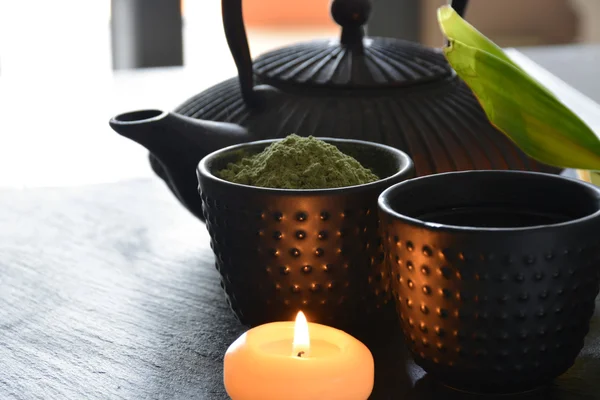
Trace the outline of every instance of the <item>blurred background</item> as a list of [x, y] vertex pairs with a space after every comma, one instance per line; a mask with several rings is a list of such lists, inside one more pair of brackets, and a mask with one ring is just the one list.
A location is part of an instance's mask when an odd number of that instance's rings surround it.
[[[197, 67], [200, 74], [208, 61], [219, 66], [232, 66], [222, 30], [220, 0], [37, 0], [17, 1], [1, 0], [0, 5], [0, 70], [3, 75], [21, 73], [25, 71], [70, 68], [93, 68], [105, 71], [116, 68], [177, 64], [176, 59], [165, 48], [170, 47], [178, 51], [177, 38], [172, 29], [181, 29], [181, 59], [185, 65]], [[525, 46], [600, 42], [600, 24], [596, 21], [600, 13], [600, 0], [471, 0], [466, 18], [490, 38], [503, 46]], [[253, 55], [299, 40], [335, 35], [339, 31], [329, 16], [329, 0], [242, 0]], [[443, 42], [435, 19], [435, 9], [447, 0], [374, 0], [372, 17], [368, 29], [370, 35], [393, 36], [418, 41], [429, 46], [439, 46]], [[170, 43], [150, 46], [144, 51], [154, 54], [151, 62], [131, 61], [131, 47], [128, 55], [121, 50], [135, 41], [143, 46], [145, 42], [156, 42], [157, 37], [166, 37]], [[182, 21], [172, 20], [173, 10], [182, 16]], [[132, 37], [142, 32], [155, 38]], [[110, 29], [111, 14], [118, 26]], [[142, 31], [136, 31], [142, 25]]]
[[[117, 136], [108, 127], [108, 119], [115, 114], [137, 108], [157, 108], [172, 109], [188, 98], [237, 73], [222, 30], [221, 0], [0, 0], [0, 186], [40, 186], [101, 182], [150, 175], [145, 151], [138, 146]], [[468, 20], [490, 38], [505, 47], [600, 43], [600, 0], [471, 0], [466, 15]], [[242, 0], [252, 56], [294, 42], [339, 35], [339, 30], [329, 17], [329, 0]], [[443, 43], [436, 20], [436, 8], [447, 0], [373, 0], [373, 11], [367, 29], [369, 35], [396, 37], [420, 42], [428, 46], [439, 46]]]

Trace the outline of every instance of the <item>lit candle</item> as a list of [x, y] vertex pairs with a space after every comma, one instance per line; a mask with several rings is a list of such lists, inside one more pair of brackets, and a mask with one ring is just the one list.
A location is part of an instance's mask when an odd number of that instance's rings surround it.
[[240, 336], [227, 350], [224, 361], [224, 382], [228, 395], [235, 400], [366, 400], [372, 392], [374, 380], [374, 362], [371, 352], [364, 344], [341, 330], [315, 323], [308, 323], [303, 313], [299, 312], [295, 322], [278, 322], [262, 325], [252, 329]]

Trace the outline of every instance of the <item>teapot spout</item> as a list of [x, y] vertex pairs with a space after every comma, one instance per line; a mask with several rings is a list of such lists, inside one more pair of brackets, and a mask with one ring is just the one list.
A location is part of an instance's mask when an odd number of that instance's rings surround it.
[[236, 124], [201, 120], [188, 117], [179, 114], [158, 110], [149, 109], [124, 113], [113, 117], [109, 122], [111, 128], [121, 135], [143, 146], [164, 163], [168, 164], [171, 159], [175, 161], [185, 159], [187, 164], [196, 165], [202, 157], [216, 150], [232, 145], [252, 140], [246, 129]]
[[246, 129], [236, 124], [199, 120], [174, 113], [157, 110], [141, 110], [118, 115], [111, 119], [109, 123], [112, 129], [121, 135], [140, 144], [150, 151], [150, 158], [151, 166], [155, 173], [167, 183], [168, 187], [188, 210], [202, 220], [202, 209], [197, 190], [196, 166], [202, 158], [208, 154], [221, 148], [236, 144], [247, 142], [253, 139]]

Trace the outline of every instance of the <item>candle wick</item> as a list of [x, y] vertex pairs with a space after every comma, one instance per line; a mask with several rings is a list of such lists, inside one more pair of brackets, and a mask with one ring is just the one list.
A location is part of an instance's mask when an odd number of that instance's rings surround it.
[[300, 357], [302, 357], [303, 354], [304, 356], [305, 352], [303, 351], [299, 351], [301, 352], [298, 352], [297, 356]]

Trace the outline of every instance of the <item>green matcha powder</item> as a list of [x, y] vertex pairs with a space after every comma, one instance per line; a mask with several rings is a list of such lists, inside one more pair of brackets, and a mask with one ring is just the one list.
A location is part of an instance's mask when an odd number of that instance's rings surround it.
[[260, 153], [246, 157], [234, 163], [229, 163], [227, 168], [218, 172], [217, 176], [231, 182], [260, 187], [292, 189], [319, 189], [344, 187], [369, 183], [379, 179], [375, 174], [363, 166], [355, 159], [343, 153], [335, 146], [313, 137], [303, 137], [293, 134], [283, 140], [270, 145]]

